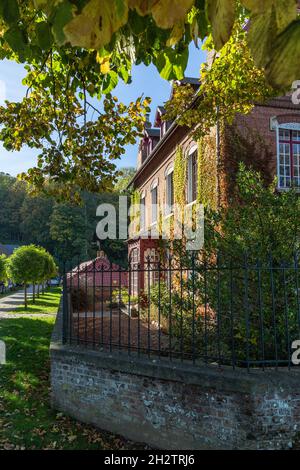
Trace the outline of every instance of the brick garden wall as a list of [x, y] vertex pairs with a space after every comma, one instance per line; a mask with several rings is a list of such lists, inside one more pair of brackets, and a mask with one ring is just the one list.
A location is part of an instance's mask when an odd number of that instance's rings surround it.
[[83, 421], [134, 440], [148, 443], [152, 446], [165, 449], [270, 449], [291, 447], [300, 425], [300, 371], [296, 370], [260, 371], [248, 373], [243, 370], [220, 369], [216, 367], [196, 367], [162, 361], [150, 361], [146, 359], [130, 358], [126, 355], [83, 350], [78, 348], [62, 345], [60, 341], [61, 319], [59, 315], [51, 346], [51, 379], [53, 407]]

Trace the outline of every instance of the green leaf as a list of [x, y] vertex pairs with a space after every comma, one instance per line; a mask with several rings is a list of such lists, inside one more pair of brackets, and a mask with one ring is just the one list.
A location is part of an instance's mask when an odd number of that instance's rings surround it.
[[50, 25], [46, 22], [38, 22], [36, 26], [37, 41], [39, 46], [42, 47], [40, 48], [46, 50], [50, 48], [52, 48], [51, 47], [53, 43], [53, 37], [51, 32]]
[[268, 0], [262, 4], [261, 2], [254, 2], [251, 0], [244, 0], [243, 4], [252, 11], [250, 22], [250, 27], [248, 35], [248, 42], [254, 58], [255, 62], [258, 67], [264, 67], [268, 62], [273, 49], [275, 39], [290, 23], [296, 19], [297, 13], [296, 7], [297, 3], [295, 0], [287, 0], [283, 2], [280, 0]]
[[13, 50], [14, 51], [18, 53], [24, 53], [26, 49], [27, 43], [27, 38], [23, 30], [21, 30], [18, 26], [14, 25], [5, 32], [4, 37], [5, 40], [8, 44]]
[[64, 2], [58, 5], [53, 17], [52, 22], [52, 31], [55, 38], [60, 46], [68, 41], [67, 40], [64, 31], [64, 27], [72, 20], [74, 7], [68, 0], [65, 0]]
[[19, 20], [20, 16], [19, 8], [17, 0], [1, 0], [0, 3], [0, 15], [6, 23], [10, 25], [17, 22]]
[[105, 77], [103, 81], [102, 89], [102, 93], [104, 94], [108, 94], [109, 93], [117, 86], [118, 82], [118, 75], [116, 72], [112, 71], [110, 71]]
[[212, 27], [212, 33], [215, 46], [217, 50], [221, 49], [228, 40], [230, 38], [235, 19], [235, 0], [207, 0], [206, 6], [207, 10], [207, 15]]
[[188, 12], [192, 7], [194, 3], [194, 0], [182, 0], [174, 2], [174, 0], [159, 0], [155, 1], [151, 7], [151, 12], [154, 19], [156, 23], [160, 28], [167, 29], [172, 28], [179, 21], [184, 20]]
[[162, 78], [169, 80], [176, 79], [180, 80], [184, 77], [184, 73], [187, 66], [188, 58], [188, 47], [181, 53], [179, 53], [173, 49], [169, 49], [165, 52], [161, 52], [158, 57], [156, 61], [156, 66]]
[[76, 15], [69, 23], [65, 25], [64, 30], [65, 35], [72, 45], [92, 49], [97, 49], [108, 44], [111, 40], [113, 33], [126, 23], [128, 19], [128, 6], [125, 0], [118, 0], [118, 2], [113, 2], [110, 0], [89, 0], [80, 13]]
[[121, 78], [122, 78], [125, 83], [127, 83], [129, 78], [129, 73], [128, 69], [124, 66], [122, 66], [118, 69], [118, 73]]
[[300, 20], [296, 20], [279, 36], [273, 45], [273, 51], [266, 69], [267, 80], [273, 87], [282, 89], [286, 88], [290, 89], [293, 82], [299, 79], [300, 48]]

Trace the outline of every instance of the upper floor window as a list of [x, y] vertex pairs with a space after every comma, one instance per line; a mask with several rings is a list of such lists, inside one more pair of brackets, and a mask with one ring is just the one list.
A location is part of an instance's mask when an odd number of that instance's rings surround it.
[[152, 185], [151, 194], [151, 222], [152, 224], [157, 222], [158, 214], [158, 205], [157, 207], [158, 201], [158, 190], [157, 183], [156, 183]]
[[190, 203], [196, 200], [197, 198], [197, 189], [198, 161], [198, 153], [197, 149], [193, 148], [190, 153], [188, 159], [188, 203]]
[[296, 124], [294, 125], [290, 124], [278, 129], [278, 177], [279, 187], [284, 189], [294, 187], [300, 187], [300, 126]]
[[140, 228], [142, 231], [145, 230], [146, 225], [146, 221], [145, 204], [145, 195], [142, 195], [140, 203]]
[[166, 132], [167, 130], [167, 123], [166, 121], [162, 121], [161, 123], [160, 132], [160, 137], [162, 138]]
[[173, 168], [169, 169], [169, 170], [166, 175], [166, 213], [167, 215], [172, 213], [173, 209], [174, 201], [174, 182], [173, 177], [174, 171], [173, 173]]

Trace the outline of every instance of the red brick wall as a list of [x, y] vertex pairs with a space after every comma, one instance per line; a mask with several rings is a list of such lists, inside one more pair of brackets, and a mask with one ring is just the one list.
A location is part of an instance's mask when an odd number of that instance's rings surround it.
[[243, 162], [249, 167], [261, 172], [267, 184], [271, 183], [277, 175], [277, 149], [276, 130], [271, 128], [271, 120], [276, 119], [279, 124], [295, 122], [300, 123], [300, 108], [292, 104], [290, 97], [285, 97], [274, 100], [265, 106], [256, 106], [249, 115], [237, 115], [234, 125], [226, 127], [221, 146], [221, 156], [222, 189], [221, 198], [222, 204], [230, 203], [239, 162]]

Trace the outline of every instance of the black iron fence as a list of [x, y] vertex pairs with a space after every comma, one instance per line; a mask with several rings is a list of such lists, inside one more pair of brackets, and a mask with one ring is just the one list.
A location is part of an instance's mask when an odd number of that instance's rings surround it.
[[215, 364], [245, 367], [264, 367], [292, 366], [293, 342], [300, 339], [300, 310], [299, 265], [297, 256], [288, 262], [277, 262], [270, 257], [263, 261], [250, 262], [245, 255], [242, 261], [222, 259], [218, 256], [205, 261], [193, 256], [182, 260], [170, 259], [166, 262], [148, 259], [143, 265], [133, 261], [127, 270], [107, 263], [99, 259], [79, 265], [64, 275], [64, 322], [63, 341], [88, 348], [115, 351], [125, 351], [130, 355], [146, 354], [150, 357], [158, 359], [164, 357], [172, 360], [191, 361], [195, 364]]

